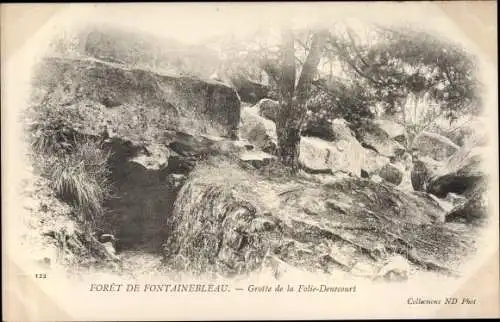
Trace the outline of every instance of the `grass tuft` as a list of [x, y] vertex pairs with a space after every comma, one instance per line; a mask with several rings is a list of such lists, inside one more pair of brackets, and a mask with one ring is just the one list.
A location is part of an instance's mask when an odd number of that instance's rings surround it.
[[28, 131], [32, 150], [35, 156], [35, 166], [39, 168], [40, 172], [50, 182], [50, 186], [61, 200], [71, 205], [82, 220], [87, 223], [94, 224], [104, 214], [103, 203], [110, 195], [111, 187], [110, 178], [110, 170], [107, 163], [111, 153], [106, 150], [101, 139], [80, 134], [75, 130], [75, 126], [82, 117], [78, 111], [69, 107], [47, 100], [42, 100], [41, 104], [33, 106], [30, 127]]
[[91, 141], [78, 143], [73, 153], [58, 158], [57, 162], [51, 164], [48, 174], [52, 187], [59, 198], [75, 207], [86, 221], [95, 222], [97, 218], [103, 215], [104, 211], [102, 205], [104, 201], [110, 194], [109, 170], [106, 164], [109, 154], [104, 151], [99, 145]]

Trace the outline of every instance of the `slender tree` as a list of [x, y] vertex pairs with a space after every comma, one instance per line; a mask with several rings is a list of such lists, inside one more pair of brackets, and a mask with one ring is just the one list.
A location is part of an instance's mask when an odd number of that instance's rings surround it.
[[327, 30], [321, 30], [317, 31], [312, 34], [311, 46], [301, 69], [300, 75], [297, 78], [295, 47], [295, 39], [291, 30], [283, 31], [281, 52], [282, 56], [282, 61], [280, 73], [270, 64], [264, 64], [264, 69], [272, 77], [278, 81], [280, 97], [280, 105], [276, 125], [278, 140], [278, 155], [283, 164], [291, 168], [293, 172], [297, 171], [299, 167], [298, 163], [299, 157], [300, 133], [301, 127], [307, 111], [306, 104], [314, 77], [317, 70], [328, 34]]

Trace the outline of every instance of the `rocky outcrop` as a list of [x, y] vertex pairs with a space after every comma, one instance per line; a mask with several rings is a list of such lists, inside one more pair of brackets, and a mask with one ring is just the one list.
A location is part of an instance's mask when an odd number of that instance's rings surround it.
[[481, 224], [487, 219], [488, 211], [487, 193], [488, 177], [483, 165], [483, 158], [488, 148], [480, 147], [474, 147], [473, 143], [469, 142], [450, 158], [447, 161], [431, 179], [427, 191], [441, 198], [456, 194], [462, 196], [453, 209], [446, 215], [446, 221], [455, 222], [464, 222], [470, 224]]
[[61, 105], [70, 107], [80, 105], [74, 108], [79, 113], [85, 113], [83, 120], [75, 120], [76, 123], [83, 122], [82, 127], [87, 131], [93, 130], [100, 134], [103, 128], [112, 129], [116, 136], [139, 140], [143, 137], [161, 136], [164, 130], [175, 130], [228, 137], [234, 137], [237, 131], [240, 115], [240, 103], [236, 90], [221, 83], [189, 77], [171, 77], [137, 69], [130, 69], [103, 62], [87, 59], [75, 59], [47, 58], [38, 65], [32, 82], [44, 100], [49, 97]]
[[241, 122], [239, 132], [240, 137], [246, 140], [260, 149], [264, 152], [274, 154], [277, 148], [277, 136], [275, 123], [259, 115], [258, 109], [255, 106], [242, 109], [241, 114]]
[[175, 75], [188, 75], [208, 78], [220, 61], [217, 52], [203, 45], [191, 45], [182, 43], [175, 39], [164, 37], [159, 37], [153, 34], [135, 29], [123, 27], [118, 28], [110, 25], [100, 24], [78, 29], [64, 30], [63, 37], [55, 37], [52, 43], [50, 54], [67, 57], [91, 57], [111, 63], [119, 64], [125, 66]]
[[[103, 149], [110, 152], [108, 163], [112, 185], [112, 197], [105, 201], [104, 208], [108, 209], [102, 222], [96, 223], [100, 229], [117, 237], [116, 250], [120, 251], [136, 248], [149, 251], [159, 250], [164, 233], [164, 216], [171, 211], [177, 193], [186, 175], [195, 167], [196, 163], [214, 154], [227, 155], [237, 155], [250, 146], [230, 144], [235, 137], [240, 119], [240, 100], [235, 90], [223, 84], [191, 77], [167, 76], [144, 70], [134, 69], [92, 59], [66, 59], [53, 57], [42, 60], [35, 70], [33, 81], [34, 91], [33, 104], [46, 109], [48, 117], [61, 118], [70, 126], [74, 137], [91, 137], [103, 144]], [[106, 254], [112, 254], [105, 247], [101, 250]]]
[[479, 183], [472, 189], [466, 193], [467, 199], [454, 207], [451, 211], [447, 213], [445, 218], [446, 222], [460, 222], [470, 224], [479, 225], [486, 222], [488, 211], [488, 203], [486, 187], [488, 182], [484, 181]]
[[388, 134], [389, 138], [393, 139], [399, 137], [404, 136], [405, 134], [405, 130], [404, 126], [394, 121], [386, 119], [381, 119], [377, 120], [373, 120], [375, 121], [373, 123]]
[[373, 278], [384, 266], [384, 254], [401, 254], [410, 265], [447, 274], [453, 273], [453, 263], [459, 262], [473, 247], [468, 234], [443, 225], [444, 212], [433, 199], [422, 193], [404, 193], [388, 186], [357, 178], [340, 179], [331, 183], [319, 184], [315, 181], [303, 178], [271, 178], [218, 161], [213, 163], [208, 162], [197, 167], [179, 193], [172, 216], [168, 223], [169, 230], [164, 247], [165, 262], [172, 267], [197, 273], [214, 273], [224, 276], [247, 273], [278, 263], [302, 270], [317, 272], [332, 272], [341, 271]]
[[69, 205], [59, 199], [51, 188], [53, 183], [31, 171], [22, 181], [22, 206], [24, 211], [18, 217], [23, 223], [19, 232], [19, 243], [16, 248], [19, 253], [30, 254], [29, 263], [42, 267], [46, 272], [56, 268], [65, 267], [77, 268], [99, 262], [106, 267], [110, 268], [117, 259], [107, 252], [105, 245], [99, 242], [96, 237], [101, 232], [95, 232], [95, 235], [89, 234], [83, 221], [76, 216]]
[[377, 124], [374, 122], [369, 120], [365, 120], [356, 130], [356, 136], [359, 142], [365, 147], [373, 150], [384, 156], [388, 157], [401, 156], [405, 151], [404, 146], [392, 139], [390, 135]]
[[463, 115], [452, 123], [446, 122], [448, 126], [437, 129], [437, 132], [453, 141], [453, 142], [459, 146], [463, 146], [467, 144], [472, 144], [475, 146], [483, 146], [487, 145], [489, 141], [488, 138], [490, 136], [488, 132], [488, 120], [483, 117], [480, 117], [468, 115]]
[[336, 140], [328, 141], [315, 137], [302, 137], [300, 145], [299, 163], [307, 170], [313, 173], [333, 173], [339, 171], [350, 173], [356, 176], [361, 176], [361, 170], [364, 160], [365, 152], [361, 145], [356, 139], [343, 119], [335, 119], [331, 126], [332, 134], [333, 132]]
[[403, 173], [399, 168], [394, 165], [389, 163], [390, 164], [387, 164], [381, 168], [378, 174], [381, 178], [397, 186], [400, 185], [403, 179]]
[[427, 191], [443, 199], [450, 192], [459, 194], [463, 194], [472, 189], [479, 184], [484, 181], [487, 177], [482, 164], [484, 155], [486, 151], [485, 148], [473, 148], [469, 146], [464, 146], [456, 154], [449, 158], [446, 162], [433, 177], [430, 181]]
[[258, 102], [263, 99], [268, 97], [269, 87], [265, 85], [251, 80], [241, 75], [230, 75], [229, 78], [231, 83], [236, 89], [242, 101], [254, 104]]
[[441, 135], [424, 131], [419, 135], [415, 138], [412, 146], [418, 150], [420, 154], [424, 156], [428, 156], [438, 161], [442, 161], [446, 159], [459, 150], [459, 146], [454, 143], [449, 139]]

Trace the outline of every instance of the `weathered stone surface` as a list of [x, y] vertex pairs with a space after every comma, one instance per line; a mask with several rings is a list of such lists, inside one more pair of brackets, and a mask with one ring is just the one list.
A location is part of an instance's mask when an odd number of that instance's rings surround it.
[[391, 136], [377, 124], [370, 120], [366, 120], [363, 124], [356, 129], [356, 136], [363, 147], [372, 149], [384, 156], [389, 157], [400, 155], [405, 152], [405, 147], [391, 138]]
[[478, 183], [475, 187], [466, 193], [467, 197], [465, 202], [458, 203], [450, 212], [446, 214], [446, 222], [459, 222], [477, 225], [483, 224], [488, 219], [488, 200], [486, 190], [487, 182], [482, 181]]
[[[249, 272], [268, 265], [274, 260], [301, 270], [316, 272], [354, 272], [364, 267], [363, 271], [380, 272], [385, 265], [380, 254], [380, 248], [389, 254], [401, 254], [410, 265], [445, 273], [452, 273], [454, 263], [460, 262], [472, 247], [468, 234], [443, 225], [444, 212], [434, 200], [424, 193], [405, 193], [392, 188], [388, 185], [375, 183], [368, 180], [349, 178], [322, 185], [304, 178], [272, 178], [217, 161], [216, 164], [207, 163], [196, 168], [179, 193], [171, 219], [168, 224], [169, 230], [165, 247], [165, 260], [168, 265], [197, 273], [213, 272], [225, 276]], [[404, 275], [404, 270], [396, 273]]]
[[143, 166], [148, 169], [154, 170], [158, 170], [167, 165], [170, 154], [169, 149], [164, 146], [156, 144], [151, 144], [143, 149], [142, 151], [129, 160], [132, 162], [135, 162]]
[[277, 157], [267, 153], [260, 151], [245, 151], [240, 154], [239, 157], [240, 160], [251, 165], [256, 168], [260, 168], [271, 164], [277, 160]]
[[446, 159], [458, 151], [459, 147], [449, 139], [441, 135], [424, 131], [420, 135], [416, 137], [413, 143], [413, 147], [419, 150], [420, 155], [428, 156], [438, 161], [441, 161]]
[[123, 27], [117, 28], [110, 25], [94, 25], [86, 27], [64, 30], [64, 37], [55, 37], [50, 48], [49, 54], [67, 57], [93, 57], [108, 62], [141, 69], [176, 75], [189, 75], [207, 78], [211, 75], [220, 62], [217, 52], [203, 45], [190, 45], [171, 38], [161, 37], [132, 28]]
[[267, 97], [269, 92], [269, 87], [265, 85], [251, 80], [241, 75], [230, 75], [229, 78], [231, 83], [236, 89], [242, 101], [254, 104]]
[[402, 183], [403, 178], [403, 172], [394, 165], [390, 164], [387, 164], [381, 168], [378, 174], [380, 177], [389, 182], [397, 186]]
[[273, 154], [277, 148], [277, 136], [275, 123], [259, 115], [258, 109], [255, 106], [242, 109], [241, 114], [241, 121], [239, 133], [241, 137], [265, 152]]
[[83, 119], [74, 122], [83, 122], [82, 127], [89, 131], [93, 129], [99, 133], [106, 127], [114, 130], [119, 137], [133, 136], [137, 139], [141, 137], [161, 136], [163, 130], [175, 130], [229, 137], [233, 137], [236, 133], [240, 117], [240, 103], [237, 93], [233, 88], [218, 82], [203, 80], [191, 77], [177, 77], [161, 75], [156, 73], [137, 69], [131, 69], [89, 59], [77, 59], [47, 58], [38, 65], [33, 80], [39, 94], [44, 99], [48, 96], [64, 106], [78, 106], [79, 113], [85, 113]]
[[335, 135], [335, 140], [330, 142], [316, 137], [302, 137], [300, 145], [299, 163], [306, 169], [312, 172], [319, 173], [342, 171], [358, 176], [361, 176], [361, 170], [365, 157], [365, 152], [361, 145], [356, 139], [347, 125], [343, 120], [339, 119], [334, 121], [331, 127], [332, 131]]
[[443, 199], [449, 192], [462, 194], [476, 186], [487, 177], [483, 165], [483, 158], [487, 150], [484, 148], [472, 148], [469, 146], [464, 146], [455, 154], [451, 157], [446, 162], [433, 177], [430, 181], [427, 191]]
[[362, 169], [366, 171], [369, 175], [375, 174], [379, 174], [378, 173], [382, 167], [389, 163], [389, 158], [378, 153], [377, 152], [370, 149], [365, 149], [364, 147], [364, 162], [362, 166]]
[[389, 135], [389, 137], [393, 139], [400, 136], [404, 136], [405, 135], [405, 131], [404, 126], [394, 121], [386, 119], [382, 119], [378, 120], [374, 120], [374, 124], [375, 124]]
[[492, 135], [489, 131], [488, 126], [489, 122], [486, 118], [468, 115], [463, 115], [452, 123], [446, 122], [444, 127], [437, 129], [437, 133], [439, 133], [453, 141], [453, 142], [459, 146], [463, 146], [467, 144], [472, 144], [475, 146], [486, 146], [489, 141], [488, 137]]
[[330, 157], [332, 152], [331, 152], [334, 148], [330, 143], [321, 139], [312, 137], [301, 137], [300, 148], [299, 161], [302, 166], [307, 170], [313, 173], [331, 173], [332, 169], [331, 159]]

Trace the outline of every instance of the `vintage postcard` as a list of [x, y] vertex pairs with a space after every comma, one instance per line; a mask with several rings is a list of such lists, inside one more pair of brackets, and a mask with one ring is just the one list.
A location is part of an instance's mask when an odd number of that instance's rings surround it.
[[499, 317], [499, 280], [497, 42], [496, 2], [488, 1], [419, 2], [239, 3], [6, 4], [1, 6], [2, 40], [2, 290], [5, 321], [208, 320]]

